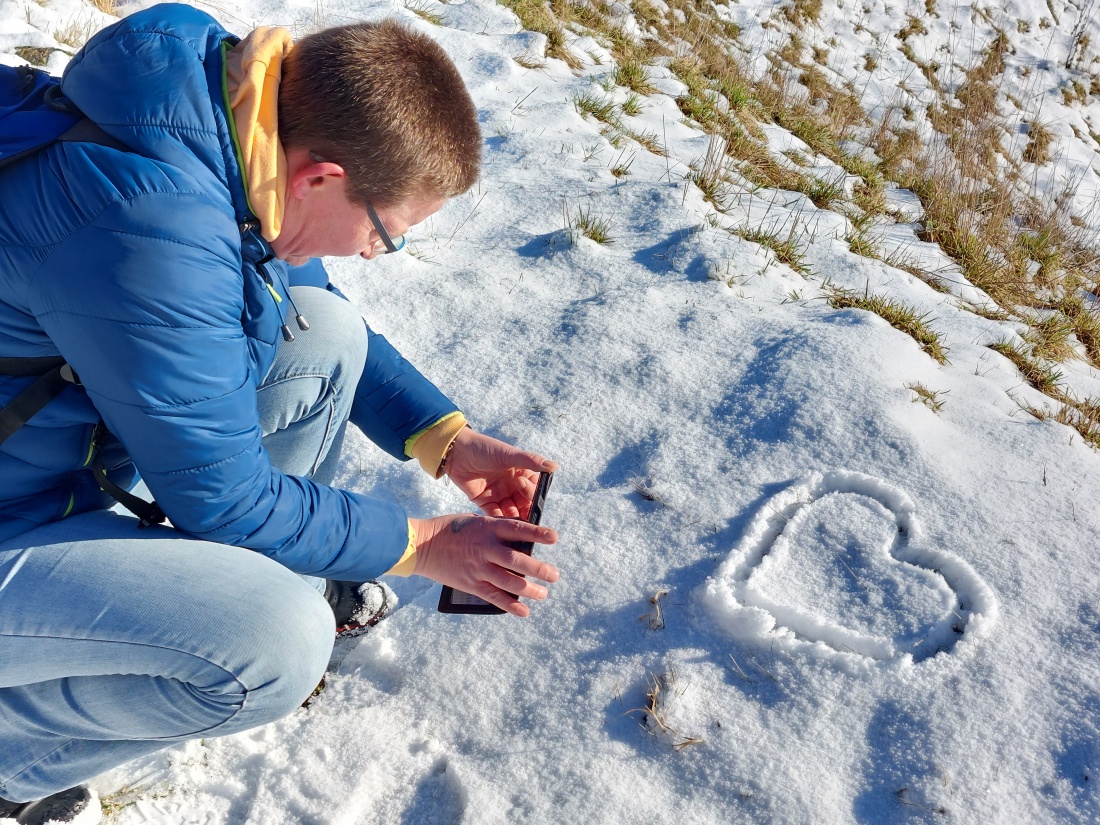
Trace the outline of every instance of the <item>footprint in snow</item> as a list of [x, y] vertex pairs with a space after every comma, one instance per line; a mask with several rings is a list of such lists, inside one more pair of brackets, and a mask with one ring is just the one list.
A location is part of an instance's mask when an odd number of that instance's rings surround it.
[[877, 478], [850, 472], [811, 475], [768, 500], [753, 520], [740, 544], [702, 588], [701, 599], [718, 625], [743, 641], [786, 641], [793, 645], [856, 655], [883, 662], [900, 658], [916, 662], [953, 648], [961, 638], [985, 636], [996, 620], [998, 605], [992, 590], [963, 559], [924, 543], [912, 501], [903, 491]]

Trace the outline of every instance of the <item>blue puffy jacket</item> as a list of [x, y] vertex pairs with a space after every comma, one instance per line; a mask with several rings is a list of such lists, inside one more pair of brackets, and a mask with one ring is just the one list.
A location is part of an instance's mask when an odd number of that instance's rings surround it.
[[[126, 153], [94, 143], [58, 143], [0, 172], [0, 357], [64, 356], [81, 378], [0, 447], [0, 540], [59, 518], [112, 505], [90, 473], [92, 428], [101, 417], [115, 437], [102, 449], [111, 480], [126, 487], [140, 474], [176, 528], [198, 538], [256, 549], [297, 572], [358, 581], [381, 574], [399, 559], [407, 543], [407, 519], [400, 507], [282, 473], [273, 468], [262, 448], [255, 392], [282, 341], [280, 309], [243, 251], [239, 225], [251, 219], [225, 103], [223, 53], [238, 41], [206, 14], [187, 6], [165, 5], [140, 12], [97, 34], [71, 62], [63, 77], [63, 93], [104, 130], [133, 150]], [[457, 409], [378, 335], [373, 333], [351, 420], [387, 452], [402, 459], [405, 439]], [[318, 262], [293, 270], [275, 261], [278, 292], [297, 282], [325, 287], [328, 279]], [[16, 395], [32, 379], [0, 376], [0, 406]]]

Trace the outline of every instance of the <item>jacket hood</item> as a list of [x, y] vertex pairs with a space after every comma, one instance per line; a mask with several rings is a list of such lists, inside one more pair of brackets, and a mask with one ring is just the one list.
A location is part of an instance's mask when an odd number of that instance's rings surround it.
[[226, 54], [227, 99], [232, 111], [251, 209], [260, 221], [263, 237], [270, 242], [281, 232], [287, 174], [287, 160], [278, 135], [278, 97], [284, 60], [294, 46], [289, 30], [279, 27], [260, 27], [241, 40], [236, 47]]

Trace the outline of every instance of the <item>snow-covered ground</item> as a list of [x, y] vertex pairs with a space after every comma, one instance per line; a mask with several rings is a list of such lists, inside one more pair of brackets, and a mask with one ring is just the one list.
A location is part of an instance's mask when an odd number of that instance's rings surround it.
[[[373, 324], [458, 402], [476, 427], [548, 455], [562, 464], [544, 514], [563, 539], [544, 553], [563, 575], [529, 620], [437, 614], [438, 588], [421, 579], [391, 581], [403, 601], [396, 613], [341, 653], [316, 704], [254, 732], [176, 747], [95, 780], [117, 823], [892, 823], [1100, 822], [1100, 566], [1097, 549], [1100, 454], [1069, 427], [1031, 417], [1020, 404], [1050, 405], [989, 345], [1024, 331], [1020, 324], [986, 320], [960, 306], [983, 297], [963, 282], [944, 296], [902, 270], [848, 251], [845, 219], [792, 192], [744, 189], [720, 215], [685, 177], [707, 154], [708, 137], [684, 123], [673, 98], [684, 88], [666, 69], [653, 69], [654, 94], [630, 125], [657, 135], [667, 159], [628, 141], [616, 149], [572, 104], [577, 94], [627, 95], [601, 89], [613, 65], [595, 39], [576, 45], [586, 64], [576, 75], [558, 60], [527, 70], [512, 58], [541, 52], [542, 37], [521, 30], [513, 13], [489, 0], [409, 4], [442, 15], [444, 26], [429, 25], [398, 2], [229, 0], [199, 4], [241, 35], [256, 25], [286, 25], [294, 31], [393, 14], [436, 37], [454, 57], [478, 105], [486, 141], [480, 183], [412, 234], [410, 255], [328, 262], [331, 274]], [[985, 11], [962, 3], [927, 16], [924, 8], [844, 1], [807, 29], [807, 45], [835, 40], [831, 68], [862, 83], [866, 107], [890, 104], [902, 80], [918, 94], [921, 74], [903, 63], [892, 35], [918, 14], [930, 29], [919, 48], [966, 65], [989, 38], [991, 16], [1011, 34], [1003, 92], [1039, 108], [1057, 135], [1058, 158], [1035, 174], [1053, 186], [1074, 175], [1083, 215], [1097, 187], [1100, 99], [1062, 105], [1075, 26], [1100, 41], [1092, 0], [1017, 1]], [[357, 434], [348, 440], [340, 482], [351, 489], [397, 500], [415, 517], [465, 510], [463, 496], [408, 464], [398, 466]], [[55, 46], [64, 27], [95, 29], [111, 19], [74, 0], [0, 0], [0, 59], [15, 64], [15, 46]], [[949, 363], [942, 366], [875, 314], [830, 308], [819, 289], [823, 283], [890, 296], [918, 309], [945, 341]], [[811, 275], [804, 278], [727, 228], [761, 228], [797, 239]], [[769, 0], [745, 0], [722, 9], [750, 45], [771, 36]], [[943, 253], [918, 242], [911, 222], [881, 228], [881, 245], [934, 259]], [[599, 244], [568, 228], [582, 212], [606, 222], [611, 243]], [[1100, 375], [1080, 360], [1064, 368], [1081, 394], [1099, 394]], [[920, 383], [944, 403], [936, 413], [908, 387]], [[772, 146], [798, 148], [797, 138], [769, 126]], [[910, 222], [921, 216], [905, 192], [892, 195]], [[878, 47], [878, 69], [866, 74], [863, 54]], [[55, 50], [48, 66], [60, 72], [67, 56]]]

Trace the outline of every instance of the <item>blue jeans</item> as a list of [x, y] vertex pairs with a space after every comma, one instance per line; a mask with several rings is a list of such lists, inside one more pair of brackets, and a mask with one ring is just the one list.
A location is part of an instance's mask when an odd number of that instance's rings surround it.
[[[319, 683], [328, 662], [334, 639], [334, 617], [315, 584], [256, 552], [197, 540], [162, 525], [139, 530], [135, 518], [100, 510], [37, 528], [0, 544], [0, 796], [13, 801], [30, 801], [78, 784], [127, 761], [188, 739], [233, 734], [277, 719], [297, 709]], [[265, 447], [276, 467], [329, 484], [368, 344], [364, 321], [349, 303], [319, 288], [296, 288], [293, 296], [312, 327], [281, 347], [257, 394]]]

